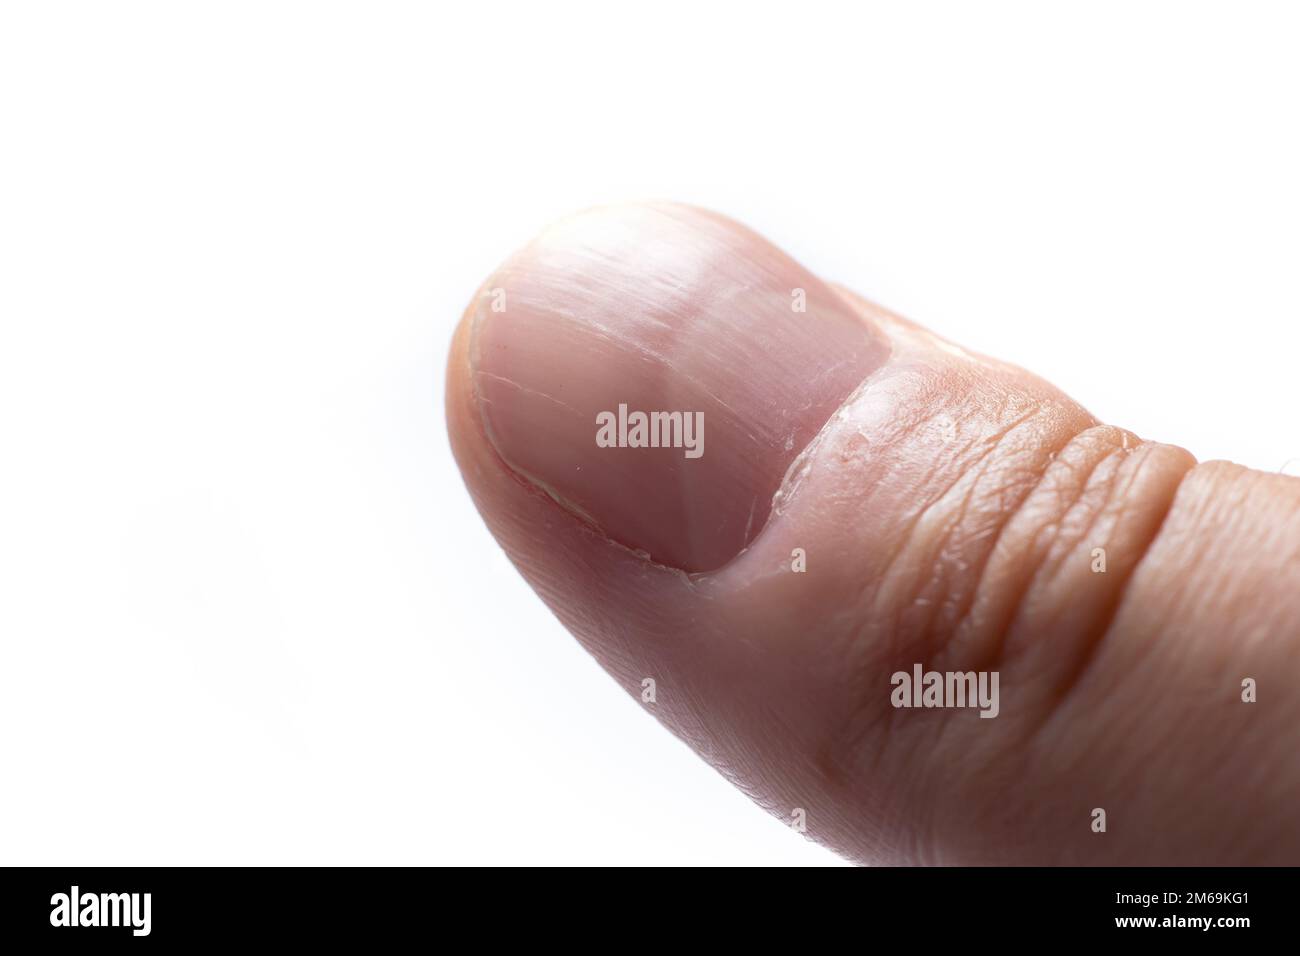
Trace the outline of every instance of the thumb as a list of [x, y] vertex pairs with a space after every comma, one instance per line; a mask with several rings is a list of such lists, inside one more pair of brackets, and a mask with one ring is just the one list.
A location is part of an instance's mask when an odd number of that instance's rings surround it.
[[716, 767], [774, 813], [853, 859], [881, 863], [1293, 863], [1300, 851], [1300, 827], [1293, 812], [1300, 699], [1284, 690], [1300, 673], [1300, 482], [1220, 463], [1199, 465], [1185, 452], [1100, 423], [1056, 389], [1024, 371], [972, 354], [817, 278], [754, 233], [710, 212], [659, 203], [595, 210], [560, 223], [510, 259], [485, 283], [458, 328], [448, 365], [447, 410], [453, 448], [471, 494], [493, 533], [540, 596], [615, 678]]

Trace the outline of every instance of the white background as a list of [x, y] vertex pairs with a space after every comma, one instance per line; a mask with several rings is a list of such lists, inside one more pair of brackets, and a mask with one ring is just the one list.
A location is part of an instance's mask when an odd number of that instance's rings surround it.
[[740, 4], [655, 4], [6, 4], [0, 14], [0, 863], [835, 863], [834, 858], [751, 806], [601, 674], [511, 568], [476, 516], [450, 456], [442, 420], [443, 361], [454, 322], [487, 271], [550, 219], [598, 202], [658, 196], [711, 206], [755, 226], [813, 268], [969, 346], [1025, 365], [1059, 384], [1103, 418], [1213, 456], [1275, 471], [1300, 454], [1296, 369], [1300, 307], [1300, 22], [1280, 4]]

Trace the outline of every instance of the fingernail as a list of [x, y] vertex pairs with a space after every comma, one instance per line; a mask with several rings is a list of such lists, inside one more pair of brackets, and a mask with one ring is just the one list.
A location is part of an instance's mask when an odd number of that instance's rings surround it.
[[509, 260], [484, 286], [476, 308], [471, 354], [475, 392], [488, 436], [507, 465], [612, 539], [665, 565], [693, 572], [718, 569], [742, 551], [766, 524], [775, 494], [791, 463], [862, 380], [883, 362], [888, 348], [828, 287], [763, 238], [719, 216], [689, 207], [656, 204], [613, 207], [584, 212], [553, 227]]

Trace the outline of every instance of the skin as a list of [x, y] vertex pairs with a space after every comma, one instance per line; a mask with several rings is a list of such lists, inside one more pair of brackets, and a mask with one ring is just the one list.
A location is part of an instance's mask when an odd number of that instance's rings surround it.
[[[448, 363], [446, 407], [451, 442], [471, 496], [493, 534], [546, 604], [618, 682], [640, 701], [644, 677], [657, 681], [653, 715], [765, 808], [784, 820], [803, 808], [809, 836], [857, 862], [877, 864], [1294, 864], [1300, 862], [1300, 694], [1300, 480], [1193, 457], [1101, 422], [1029, 372], [962, 350], [844, 289], [821, 282], [758, 235], [711, 212], [663, 204], [591, 210], [550, 229], [486, 280], [457, 329]], [[703, 409], [707, 424], [705, 454], [692, 462], [678, 449], [597, 448], [595, 413], [623, 402], [636, 409]], [[1000, 714], [982, 720], [975, 709], [895, 709], [890, 675], [919, 665], [935, 671], [998, 671]], [[1259, 681], [1258, 703], [1241, 701], [1245, 677]], [[1093, 832], [1093, 809], [1106, 810], [1106, 833]], [[804, 549], [807, 571], [792, 571], [793, 549]], [[806, 312], [792, 308], [793, 289], [805, 291]], [[1105, 573], [1095, 572], [1096, 548], [1105, 548]]]

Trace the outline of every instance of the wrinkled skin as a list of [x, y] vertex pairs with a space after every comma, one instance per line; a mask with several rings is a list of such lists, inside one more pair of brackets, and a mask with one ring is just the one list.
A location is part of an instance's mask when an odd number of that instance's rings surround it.
[[[847, 291], [821, 282], [762, 238], [710, 212], [656, 204], [592, 210], [549, 230], [486, 281], [457, 329], [448, 364], [447, 405], [451, 441], [470, 493], [492, 532], [542, 599], [617, 681], [639, 698], [644, 677], [656, 679], [655, 716], [764, 807], [785, 820], [803, 807], [809, 836], [857, 862], [917, 864], [1300, 864], [1300, 480], [1212, 462], [1103, 424], [1045, 382], [1019, 369], [968, 353]], [[708, 426], [704, 456], [690, 462], [679, 449], [597, 448], [594, 414], [623, 402], [640, 409], [703, 409]], [[1000, 714], [986, 720], [971, 709], [894, 709], [889, 675], [918, 663], [928, 670], [999, 672]], [[1242, 679], [1259, 681], [1259, 702], [1242, 703]], [[1106, 809], [1107, 832], [1093, 833], [1093, 808]], [[807, 571], [792, 571], [793, 549], [804, 549]], [[791, 306], [796, 288], [804, 291], [806, 312]], [[1097, 547], [1105, 549], [1106, 572], [1095, 572]]]

